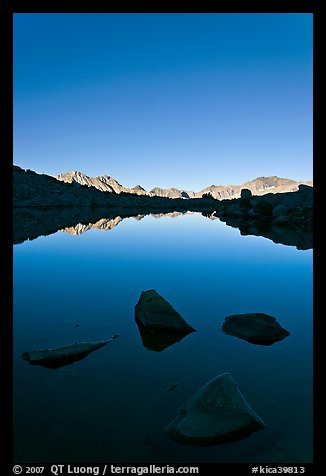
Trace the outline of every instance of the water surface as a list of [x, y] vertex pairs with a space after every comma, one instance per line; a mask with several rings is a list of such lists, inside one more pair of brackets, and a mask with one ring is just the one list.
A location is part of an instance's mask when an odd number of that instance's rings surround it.
[[[305, 463], [312, 461], [312, 250], [305, 251], [275, 243], [263, 237], [241, 236], [238, 230], [196, 213], [175, 217], [124, 219], [113, 229], [104, 231], [92, 228], [80, 235], [59, 232], [14, 246], [14, 434], [15, 462], [58, 462], [151, 463], [250, 462]], [[176, 415], [179, 407], [209, 380], [224, 372], [230, 372], [248, 402], [266, 424], [266, 428], [243, 440], [210, 447], [185, 446], [168, 439], [162, 430]], [[142, 290], [153, 288], [168, 300], [190, 325], [199, 330], [159, 352], [145, 349], [134, 316], [134, 307]], [[260, 311], [274, 316], [292, 335], [270, 347], [255, 345], [222, 333], [221, 326], [226, 315]], [[79, 341], [101, 341], [109, 338], [118, 333], [119, 338], [81, 360], [57, 369], [32, 366], [19, 357], [26, 350], [55, 347]], [[176, 383], [172, 391], [165, 391]]]

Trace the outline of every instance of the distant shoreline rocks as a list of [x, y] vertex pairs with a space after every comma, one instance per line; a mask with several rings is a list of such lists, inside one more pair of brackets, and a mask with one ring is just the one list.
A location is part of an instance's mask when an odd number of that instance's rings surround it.
[[276, 194], [270, 193], [263, 196], [249, 196], [245, 193], [240, 199], [236, 199], [219, 201], [215, 214], [220, 220], [233, 227], [239, 228], [241, 235], [247, 235], [262, 236], [272, 240], [273, 242], [297, 247], [297, 249], [305, 250], [313, 248], [313, 188], [306, 185], [299, 185], [299, 190], [296, 192], [288, 192]]

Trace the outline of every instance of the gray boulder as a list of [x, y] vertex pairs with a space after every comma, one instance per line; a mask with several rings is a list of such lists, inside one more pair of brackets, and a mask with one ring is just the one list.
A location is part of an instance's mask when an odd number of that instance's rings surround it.
[[281, 340], [290, 335], [290, 333], [279, 324], [275, 317], [262, 313], [248, 313], [246, 314], [240, 314], [227, 316], [222, 326], [223, 332], [229, 335], [235, 336], [254, 344], [267, 346]]
[[249, 405], [241, 393], [236, 383], [228, 372], [218, 376], [206, 384], [181, 407], [177, 416], [164, 430], [165, 434], [170, 438], [180, 443], [205, 446], [223, 443], [229, 441], [244, 438], [248, 436], [253, 432], [264, 428], [265, 424]]
[[245, 189], [241, 189], [240, 196], [242, 198], [248, 198], [252, 197], [252, 191], [249, 189], [243, 188]]
[[135, 307], [135, 317], [143, 326], [154, 329], [168, 329], [185, 333], [197, 331], [190, 326], [172, 306], [159, 294], [153, 289], [149, 290], [143, 291]]

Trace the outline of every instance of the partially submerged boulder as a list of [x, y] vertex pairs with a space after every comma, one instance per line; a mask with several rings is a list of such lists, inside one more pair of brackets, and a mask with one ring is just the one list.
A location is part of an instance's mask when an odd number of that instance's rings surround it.
[[135, 321], [139, 330], [140, 336], [143, 344], [145, 348], [151, 351], [161, 352], [170, 346], [180, 341], [194, 330], [190, 329], [182, 331], [178, 330], [150, 328], [144, 325], [135, 317]]
[[197, 331], [190, 326], [172, 306], [172, 305], [153, 289], [149, 290], [143, 291], [135, 307], [135, 317], [143, 326], [154, 329], [169, 329], [174, 331], [189, 334], [187, 333]]
[[290, 333], [279, 324], [275, 317], [269, 315], [264, 313], [248, 313], [244, 314], [239, 314], [227, 316], [222, 326], [223, 332], [229, 335], [235, 336], [254, 344], [267, 346], [281, 340], [290, 335]]
[[241, 393], [236, 383], [229, 373], [225, 373], [218, 376], [206, 384], [181, 407], [177, 416], [164, 430], [165, 434], [170, 438], [180, 443], [205, 446], [218, 444], [247, 437], [253, 432], [264, 428], [265, 424], [249, 405]]
[[42, 349], [23, 352], [21, 355], [21, 359], [28, 361], [32, 365], [40, 365], [52, 369], [61, 367], [82, 359], [94, 351], [106, 345], [119, 335], [114, 335], [111, 339], [94, 343], [90, 342], [83, 342], [66, 345], [51, 349]]

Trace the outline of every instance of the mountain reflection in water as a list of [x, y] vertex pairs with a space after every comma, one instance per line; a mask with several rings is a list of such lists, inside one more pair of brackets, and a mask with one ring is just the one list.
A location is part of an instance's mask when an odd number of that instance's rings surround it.
[[[33, 240], [39, 236], [52, 234], [61, 231], [74, 235], [79, 235], [91, 229], [97, 229], [105, 231], [111, 230], [125, 219], [131, 217], [139, 221], [147, 215], [157, 218], [166, 217], [176, 218], [181, 215], [191, 215], [198, 212], [211, 220], [219, 219], [218, 212], [177, 211], [165, 213], [147, 213], [141, 214], [136, 211], [116, 210], [109, 211], [106, 209], [85, 207], [80, 209], [72, 208], [34, 208], [14, 208], [14, 227], [13, 240], [14, 244], [22, 243], [27, 240]], [[271, 240], [276, 243], [292, 246], [305, 250], [313, 248], [312, 232], [301, 227], [297, 228], [272, 225], [268, 222], [233, 217], [223, 218], [227, 225], [239, 229], [242, 235], [262, 236]]]
[[[20, 223], [26, 237], [30, 230], [35, 238], [45, 230], [44, 223], [52, 226], [51, 236], [14, 246], [14, 416], [14, 464], [58, 461], [82, 464], [108, 460], [113, 464], [173, 464], [178, 465], [204, 463], [262, 463], [267, 461], [279, 464], [308, 463], [312, 458], [312, 253], [299, 251], [289, 246], [277, 246], [267, 239], [241, 236], [238, 229], [226, 225], [214, 214], [178, 214], [143, 216], [136, 211], [128, 221], [120, 210], [110, 214], [98, 210], [60, 210], [18, 211], [24, 218]], [[264, 430], [245, 439], [211, 447], [181, 445], [164, 435], [164, 429], [178, 413], [178, 409], [211, 379], [226, 372], [233, 376], [253, 409], [266, 423]], [[168, 300], [197, 331], [184, 337], [147, 331], [136, 326], [134, 309], [141, 292], [153, 288]], [[259, 311], [275, 317], [292, 335], [270, 346], [254, 345], [224, 333], [220, 329], [226, 316]], [[20, 357], [23, 352], [34, 349], [56, 349], [63, 344], [78, 342], [99, 342], [117, 333], [121, 336], [117, 342], [69, 365], [64, 365], [53, 370], [40, 365], [29, 365]]]

